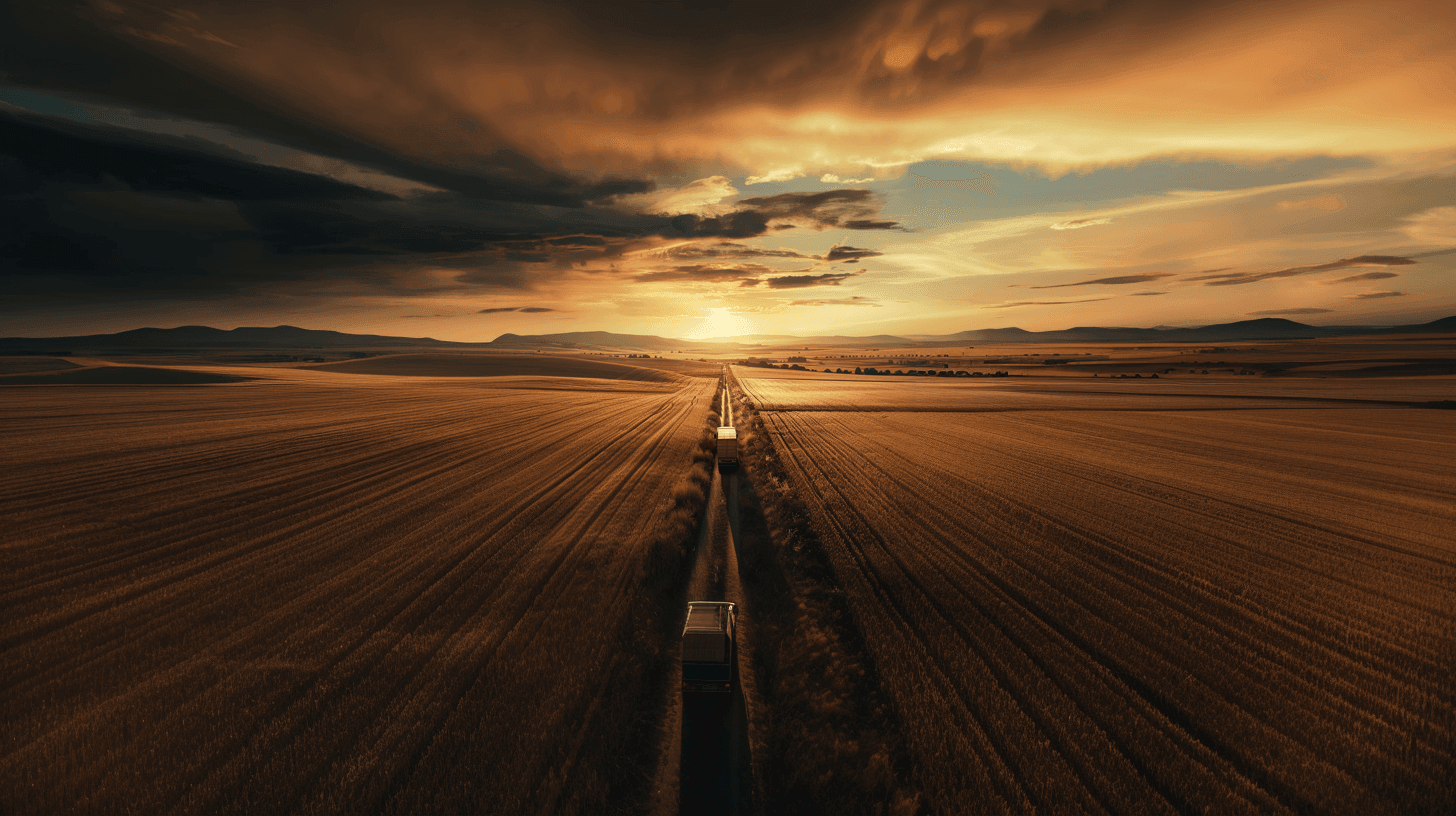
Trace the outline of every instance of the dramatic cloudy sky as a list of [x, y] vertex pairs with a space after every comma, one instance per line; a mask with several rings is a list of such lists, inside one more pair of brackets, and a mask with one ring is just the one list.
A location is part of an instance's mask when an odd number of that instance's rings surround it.
[[467, 0], [6, 0], [0, 21], [0, 335], [76, 334], [184, 324], [278, 325], [470, 340], [516, 333], [598, 330], [696, 337], [757, 333], [939, 333], [994, 326], [1191, 325], [1277, 315], [1317, 324], [1422, 322], [1456, 312], [1456, 13], [1449, 0], [1198, 2], [1187, 0], [1044, 0], [764, 2], [471, 2]]

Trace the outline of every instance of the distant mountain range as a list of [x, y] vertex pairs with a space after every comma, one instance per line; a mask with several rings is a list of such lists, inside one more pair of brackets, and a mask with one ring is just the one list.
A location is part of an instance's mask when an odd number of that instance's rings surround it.
[[1456, 332], [1456, 315], [1427, 323], [1387, 327], [1359, 326], [1313, 326], [1282, 318], [1265, 318], [1191, 328], [1150, 328], [1078, 327], [1062, 330], [1031, 332], [1016, 328], [970, 330], [948, 335], [913, 335], [909, 338], [920, 342], [986, 344], [1031, 342], [1040, 343], [1075, 342], [1127, 342], [1148, 341], [1171, 342], [1201, 342], [1294, 339], [1380, 334], [1406, 334]]
[[707, 347], [804, 346], [827, 346], [889, 348], [922, 345], [994, 345], [1014, 343], [1117, 342], [1209, 342], [1292, 339], [1380, 334], [1456, 333], [1456, 315], [1423, 324], [1388, 327], [1360, 326], [1313, 326], [1282, 318], [1265, 318], [1193, 328], [1165, 328], [1077, 327], [1071, 329], [1036, 332], [1013, 327], [971, 330], [942, 335], [803, 336], [791, 335], [748, 335], [700, 340], [688, 340], [594, 332], [522, 336], [507, 333], [491, 344], [525, 347], [602, 347], [668, 351]]
[[389, 349], [394, 348], [517, 349], [628, 349], [637, 351], [746, 350], [769, 346], [824, 346], [886, 348], [925, 345], [996, 345], [1012, 343], [1137, 342], [1213, 342], [1273, 340], [1368, 335], [1456, 333], [1456, 315], [1427, 323], [1387, 327], [1363, 326], [1313, 326], [1282, 318], [1266, 318], [1192, 328], [1148, 328], [1082, 327], [1033, 333], [1016, 327], [971, 330], [945, 335], [802, 336], [786, 335], [754, 335], [708, 340], [673, 339], [650, 335], [628, 335], [605, 332], [577, 332], [541, 335], [503, 334], [491, 342], [469, 343], [420, 338], [352, 334], [284, 326], [270, 328], [252, 327], [223, 330], [202, 326], [187, 326], [169, 329], [145, 328], [112, 334], [42, 338], [0, 338], [0, 354], [36, 354], [114, 350], [136, 352], [190, 349]]
[[701, 346], [702, 342], [667, 338], [651, 335], [628, 335], [599, 331], [520, 336], [507, 333], [496, 338], [490, 345], [499, 347], [526, 348], [554, 347], [561, 348], [605, 348], [632, 349], [642, 351], [672, 351], [694, 346]]
[[462, 349], [488, 347], [490, 343], [459, 343], [434, 339], [352, 334], [326, 330], [311, 330], [290, 326], [264, 327], [244, 327], [231, 330], [222, 330], [204, 326], [184, 326], [170, 329], [144, 328], [111, 334], [42, 338], [0, 338], [0, 354], [16, 354], [92, 350], [162, 351], [184, 349], [300, 349], [457, 347]]
[[725, 345], [760, 346], [810, 345], [849, 346], [871, 346], [876, 347], [918, 342], [908, 335], [902, 336], [880, 334], [867, 336], [829, 335], [818, 335], [810, 336], [757, 334], [720, 338], [711, 338], [695, 341], [674, 341]]

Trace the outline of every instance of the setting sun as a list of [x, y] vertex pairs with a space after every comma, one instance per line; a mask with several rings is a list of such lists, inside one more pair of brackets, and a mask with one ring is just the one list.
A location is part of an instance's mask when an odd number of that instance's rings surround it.
[[707, 310], [706, 316], [697, 328], [684, 335], [686, 339], [702, 340], [712, 338], [721, 338], [753, 334], [758, 330], [754, 323], [731, 309], [724, 307], [715, 307]]

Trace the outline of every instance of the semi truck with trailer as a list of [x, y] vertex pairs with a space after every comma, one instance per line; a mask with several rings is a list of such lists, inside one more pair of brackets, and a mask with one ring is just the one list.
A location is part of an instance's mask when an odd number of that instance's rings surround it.
[[682, 638], [682, 689], [684, 694], [711, 693], [731, 693], [736, 679], [736, 605], [730, 602], [692, 601], [689, 605]]
[[717, 430], [717, 461], [720, 468], [727, 469], [736, 467], [738, 463], [738, 444], [736, 428], [729, 426], [720, 426]]

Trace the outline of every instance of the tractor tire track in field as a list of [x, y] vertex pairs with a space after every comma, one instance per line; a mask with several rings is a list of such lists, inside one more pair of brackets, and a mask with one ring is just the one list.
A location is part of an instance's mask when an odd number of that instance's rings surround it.
[[1451, 541], [1456, 426], [1438, 412], [1386, 407], [1133, 413], [1114, 400], [1102, 411], [1017, 410], [993, 413], [821, 412], [813, 382], [768, 382], [775, 409], [761, 414], [797, 493], [805, 500], [914, 757], [914, 776], [937, 813], [997, 811], [1438, 812], [1453, 806], [1448, 782], [1455, 698], [1451, 686], [1456, 548]]
[[646, 607], [644, 571], [673, 501], [672, 490], [691, 464], [713, 393], [710, 380], [597, 391], [406, 382], [290, 372], [286, 378], [207, 388], [32, 388], [10, 393], [0, 433], [15, 465], [0, 475], [1, 508], [8, 523], [0, 632], [0, 771], [7, 780], [0, 807], [8, 811], [279, 812], [596, 812], [634, 800], [645, 781], [620, 765], [653, 657], [622, 646]]

